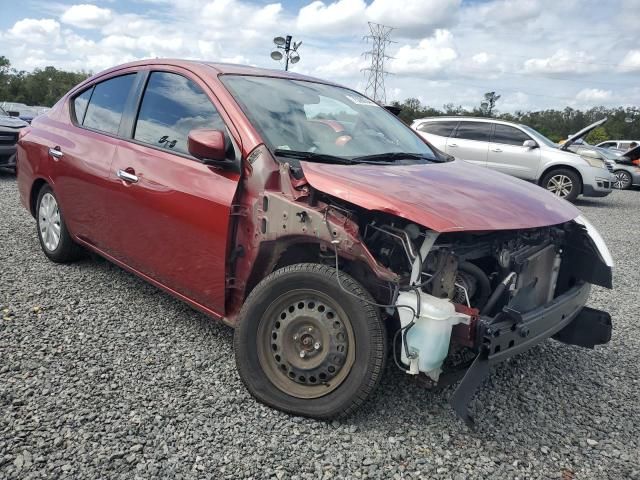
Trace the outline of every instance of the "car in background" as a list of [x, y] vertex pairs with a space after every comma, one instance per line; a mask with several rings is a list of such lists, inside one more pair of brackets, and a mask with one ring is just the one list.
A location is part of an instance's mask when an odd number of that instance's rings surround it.
[[568, 150], [571, 145], [585, 136], [592, 130], [602, 124], [604, 120], [595, 123], [573, 135], [560, 147], [539, 132], [529, 126], [491, 118], [455, 117], [432, 117], [415, 120], [411, 127], [435, 147], [458, 159], [493, 169], [537, 184], [566, 200], [573, 201], [581, 194], [590, 197], [603, 197], [611, 193], [615, 179], [602, 159], [579, 157]]
[[600, 234], [574, 206], [535, 186], [443, 155], [376, 102], [350, 89], [294, 73], [225, 64], [155, 59], [121, 65], [89, 78], [66, 94], [50, 112], [35, 119], [18, 142], [18, 188], [23, 205], [32, 215], [43, 254], [59, 264], [77, 259], [82, 247], [101, 255], [213, 317], [235, 327], [234, 348], [240, 378], [258, 400], [288, 413], [324, 419], [352, 414], [380, 382], [388, 353], [406, 374], [427, 376], [434, 384], [453, 369], [445, 360], [449, 353], [471, 352], [476, 361], [454, 365], [468, 372], [449, 402], [468, 423], [467, 403], [492, 366], [549, 338], [586, 347], [607, 343], [611, 336], [611, 315], [586, 306], [592, 283], [611, 289], [613, 260]]
[[21, 103], [11, 102], [1, 102], [0, 107], [2, 108], [12, 116], [16, 116], [22, 120], [30, 124], [33, 119], [42, 114], [47, 112], [50, 108], [49, 107], [35, 106], [29, 106], [25, 104]]
[[[602, 148], [584, 143], [571, 145], [568, 149], [586, 159], [589, 158], [601, 159], [606, 163], [608, 168], [615, 176], [614, 188], [619, 189], [628, 189], [634, 186], [640, 186], [640, 167], [636, 166], [631, 163], [631, 156], [640, 151], [640, 147], [619, 154], [607, 148]], [[628, 152], [630, 156], [626, 156]]]
[[11, 116], [0, 106], [0, 167], [5, 168], [15, 169], [16, 165], [16, 146], [19, 136], [19, 132], [24, 128], [28, 126], [28, 124], [22, 120]]
[[632, 148], [632, 143], [635, 143], [636, 145], [640, 145], [640, 140], [610, 140], [612, 141], [607, 141], [599, 143], [595, 146], [602, 148], [611, 149], [616, 149], [624, 152]]

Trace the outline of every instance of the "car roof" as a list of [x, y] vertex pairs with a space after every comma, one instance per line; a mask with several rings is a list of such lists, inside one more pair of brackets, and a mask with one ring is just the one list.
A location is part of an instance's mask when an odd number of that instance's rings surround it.
[[448, 121], [473, 121], [491, 123], [496, 123], [520, 127], [524, 125], [518, 123], [494, 118], [481, 117], [463, 116], [439, 116], [437, 117], [426, 117], [414, 120], [413, 122], [414, 124], [425, 121], [427, 122]]
[[157, 58], [135, 61], [118, 65], [101, 72], [96, 76], [101, 76], [110, 72], [132, 67], [160, 65], [170, 65], [189, 69], [189, 68], [206, 66], [214, 70], [219, 75], [228, 74], [257, 76], [281, 78], [296, 80], [310, 81], [327, 84], [335, 85], [335, 83], [293, 72], [238, 64], [213, 62], [202, 60], [174, 59], [170, 58]]

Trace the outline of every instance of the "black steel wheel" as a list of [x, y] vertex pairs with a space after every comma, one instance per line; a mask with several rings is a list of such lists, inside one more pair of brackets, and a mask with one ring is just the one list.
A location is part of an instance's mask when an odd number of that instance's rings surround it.
[[338, 284], [334, 268], [316, 264], [298, 264], [278, 270], [267, 277], [253, 290], [242, 309], [234, 340], [237, 367], [243, 381], [252, 395], [264, 403], [290, 413], [324, 419], [348, 415], [364, 401], [379, 382], [385, 359], [385, 331], [378, 310], [370, 304], [371, 297], [354, 279], [342, 272], [339, 276], [346, 293]]

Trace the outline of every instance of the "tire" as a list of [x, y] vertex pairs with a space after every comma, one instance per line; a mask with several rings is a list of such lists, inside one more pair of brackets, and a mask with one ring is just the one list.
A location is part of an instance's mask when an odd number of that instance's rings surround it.
[[625, 190], [631, 188], [633, 180], [631, 174], [624, 170], [618, 170], [613, 172], [616, 177], [616, 181], [614, 184], [614, 188]]
[[335, 268], [317, 264], [296, 264], [273, 272], [254, 288], [241, 310], [234, 338], [234, 346], [237, 368], [244, 385], [258, 401], [287, 413], [324, 420], [347, 416], [356, 410], [376, 388], [382, 375], [386, 358], [386, 330], [377, 308], [370, 304], [373, 300], [360, 284], [347, 274], [340, 272], [340, 282], [348, 294], [338, 286]]
[[575, 200], [582, 190], [582, 181], [579, 174], [569, 169], [555, 169], [545, 174], [541, 182], [541, 186], [559, 197], [571, 202]]
[[64, 222], [63, 215], [59, 208], [57, 199], [53, 191], [50, 186], [45, 184], [39, 191], [36, 206], [36, 228], [41, 247], [45, 255], [52, 261], [56, 263], [68, 263], [78, 259], [82, 254], [82, 249], [72, 239]]

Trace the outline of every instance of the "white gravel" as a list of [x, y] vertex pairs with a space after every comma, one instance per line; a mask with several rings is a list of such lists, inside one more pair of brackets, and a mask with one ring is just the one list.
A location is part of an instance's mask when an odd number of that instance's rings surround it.
[[472, 407], [479, 421], [478, 432], [471, 432], [454, 416], [447, 403], [452, 388], [430, 393], [389, 364], [379, 391], [353, 418], [340, 422], [326, 423], [288, 416], [256, 403], [241, 385], [232, 356], [232, 331], [103, 260], [88, 259], [67, 267], [53, 264], [41, 254], [32, 217], [20, 206], [14, 176], [0, 171], [0, 478], [279, 478], [495, 478], [640, 479], [640, 333], [638, 325], [640, 270], [639, 191], [616, 192], [604, 199], [582, 201], [578, 204], [606, 238], [617, 263], [614, 292], [595, 288], [590, 305], [610, 311], [614, 318], [614, 335], [611, 344], [590, 351], [549, 341], [497, 368], [476, 397]]

